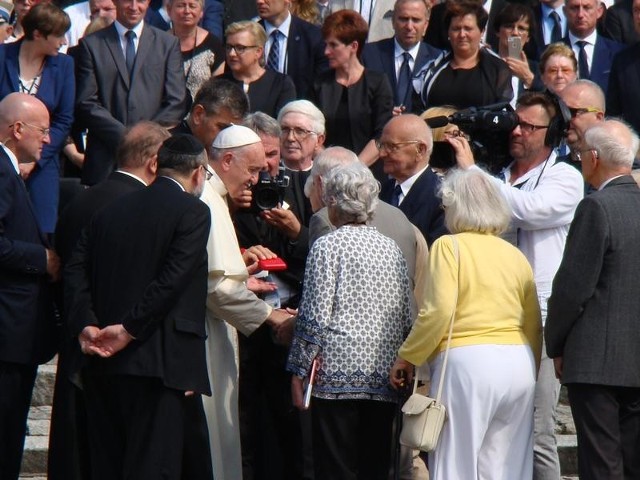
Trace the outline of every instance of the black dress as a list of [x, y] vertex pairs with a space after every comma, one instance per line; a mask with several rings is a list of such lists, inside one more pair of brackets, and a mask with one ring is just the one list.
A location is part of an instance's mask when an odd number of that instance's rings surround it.
[[249, 100], [250, 112], [255, 112], [259, 111], [276, 118], [279, 111], [286, 103], [296, 99], [296, 90], [292, 79], [287, 75], [270, 70], [265, 70], [265, 73], [258, 79], [246, 85], [241, 81], [234, 78], [231, 71], [228, 68], [221, 77], [229, 80], [243, 87], [248, 96]]

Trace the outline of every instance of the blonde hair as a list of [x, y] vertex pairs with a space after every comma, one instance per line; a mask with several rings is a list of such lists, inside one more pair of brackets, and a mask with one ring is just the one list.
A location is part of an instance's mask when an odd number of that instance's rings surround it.
[[267, 39], [266, 31], [261, 25], [253, 21], [246, 20], [232, 23], [225, 28], [225, 37], [245, 31], [251, 34], [256, 45], [262, 48], [265, 46]]
[[540, 73], [544, 74], [546, 67], [546, 65], [549, 60], [551, 56], [556, 55], [568, 58], [571, 62], [575, 73], [578, 71], [578, 66], [576, 57], [573, 51], [570, 47], [565, 44], [561, 42], [557, 42], [548, 45], [547, 47], [541, 55], [539, 65]]
[[[425, 120], [441, 116], [447, 117], [459, 111], [453, 106], [442, 106], [432, 107], [428, 109], [419, 116], [424, 120]], [[450, 123], [442, 127], [432, 128], [433, 141], [444, 141], [445, 137], [445, 132]]]

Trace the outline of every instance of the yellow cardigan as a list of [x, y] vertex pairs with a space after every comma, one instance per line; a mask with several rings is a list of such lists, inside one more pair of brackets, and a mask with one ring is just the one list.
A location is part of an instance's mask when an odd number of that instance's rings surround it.
[[451, 236], [442, 236], [432, 245], [423, 297], [418, 299], [420, 309], [417, 318], [409, 335], [399, 350], [399, 356], [415, 365], [420, 365], [440, 352], [445, 350], [451, 314], [454, 308], [455, 292], [459, 291], [451, 343], [451, 347], [485, 344], [517, 345], [526, 344], [531, 346], [537, 366], [539, 366], [542, 341], [542, 329], [539, 305], [531, 267], [522, 253], [510, 244], [495, 236], [477, 233], [461, 233], [456, 236], [459, 246], [460, 266], [459, 270], [454, 254]]

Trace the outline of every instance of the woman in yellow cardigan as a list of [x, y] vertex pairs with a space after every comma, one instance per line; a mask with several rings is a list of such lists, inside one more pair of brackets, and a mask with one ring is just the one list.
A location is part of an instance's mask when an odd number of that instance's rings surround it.
[[455, 259], [452, 236], [441, 237], [432, 245], [424, 295], [418, 317], [410, 334], [400, 348], [398, 357], [391, 371], [391, 383], [397, 388], [400, 384], [397, 374], [401, 369], [411, 378], [414, 366], [429, 361], [431, 372], [431, 397], [435, 396], [440, 377], [452, 311], [456, 311], [447, 368], [443, 385], [442, 400], [449, 414], [437, 447], [429, 456], [430, 480], [455, 479], [531, 479], [533, 469], [533, 403], [535, 383], [541, 350], [541, 325], [539, 308], [531, 267], [520, 251], [497, 236], [508, 227], [510, 212], [494, 180], [479, 169], [453, 171], [443, 180], [442, 195], [447, 228], [455, 235], [459, 248], [459, 262]]

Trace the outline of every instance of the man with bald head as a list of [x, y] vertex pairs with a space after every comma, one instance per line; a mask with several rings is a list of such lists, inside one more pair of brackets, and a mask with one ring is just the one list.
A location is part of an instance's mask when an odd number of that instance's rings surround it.
[[386, 124], [377, 145], [385, 173], [392, 178], [383, 185], [380, 194], [380, 199], [402, 210], [410, 221], [422, 232], [429, 246], [438, 238], [447, 233], [444, 223], [444, 213], [441, 207], [441, 201], [437, 195], [440, 182], [438, 177], [429, 166], [429, 160], [433, 147], [432, 131], [421, 118], [415, 115], [401, 115], [393, 118]]
[[640, 439], [640, 331], [637, 324], [640, 305], [637, 284], [637, 273], [640, 268], [640, 258], [637, 253], [640, 242], [640, 191], [630, 172], [640, 141], [637, 136], [624, 122], [609, 120], [594, 125], [584, 133], [584, 142], [579, 153], [584, 178], [596, 191], [587, 196], [579, 204], [569, 231], [563, 258], [553, 283], [545, 329], [547, 352], [553, 359], [557, 376], [567, 388], [578, 439], [578, 467], [581, 480], [640, 478], [640, 457], [637, 452]]
[[40, 230], [24, 183], [19, 174], [19, 164], [35, 162], [39, 159], [44, 145], [49, 143], [49, 115], [46, 106], [36, 98], [22, 93], [11, 93], [0, 102], [0, 393], [0, 471], [3, 479], [13, 480], [18, 478], [24, 442], [27, 416], [38, 365], [46, 362], [54, 356], [56, 344], [54, 310], [49, 287], [50, 281], [59, 279], [59, 259]]
[[566, 86], [559, 94], [560, 98], [565, 102], [571, 114], [571, 118], [569, 128], [566, 135], [567, 142], [572, 152], [573, 159], [577, 161], [575, 155], [581, 147], [585, 131], [590, 127], [604, 120], [604, 116], [606, 108], [605, 103], [605, 96], [603, 90], [595, 83], [589, 80], [584, 79], [580, 79]]

